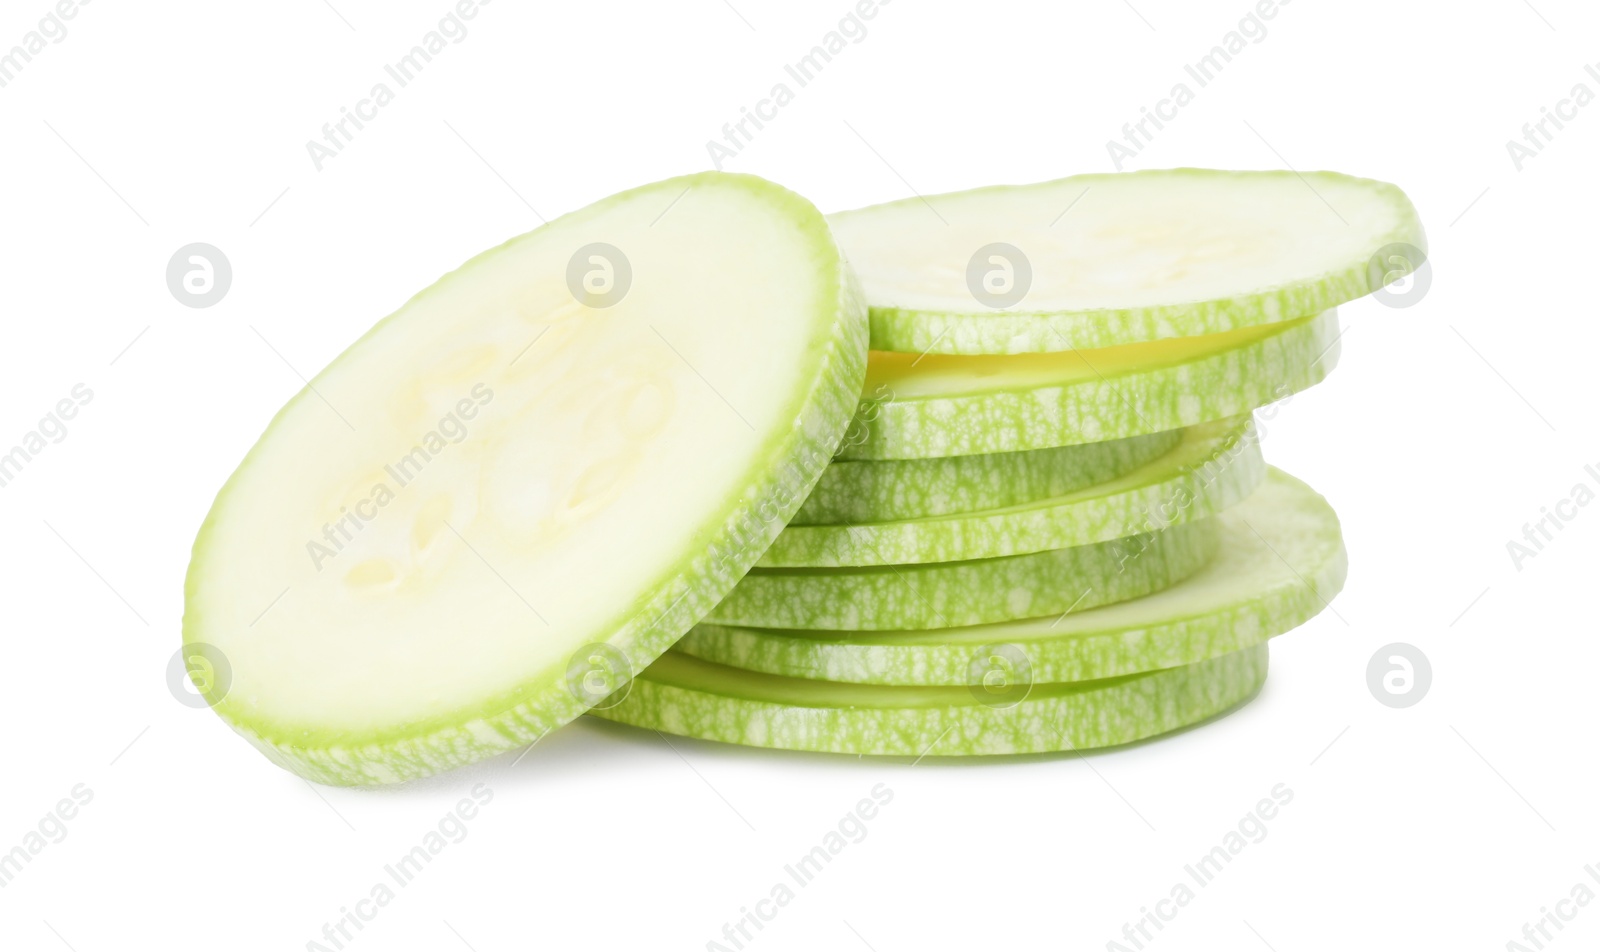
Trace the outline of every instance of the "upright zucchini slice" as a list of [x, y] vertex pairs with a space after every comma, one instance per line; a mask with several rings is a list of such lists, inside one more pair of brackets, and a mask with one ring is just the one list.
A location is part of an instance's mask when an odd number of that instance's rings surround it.
[[673, 650], [725, 665], [789, 677], [881, 685], [970, 685], [986, 674], [997, 657], [1039, 683], [1092, 680], [1189, 664], [1244, 649], [1292, 629], [1318, 614], [1337, 594], [1345, 577], [1346, 561], [1337, 517], [1325, 500], [1304, 483], [1276, 469], [1250, 498], [1217, 517], [1223, 539], [1217, 553], [1205, 567], [1169, 588], [1140, 598], [1066, 615], [962, 628], [883, 632], [788, 631], [703, 624], [696, 626]]
[[1068, 493], [1001, 509], [859, 525], [788, 526], [757, 564], [763, 567], [828, 567], [939, 562], [998, 557], [1089, 544], [1213, 515], [1249, 496], [1266, 472], [1251, 416], [1247, 415], [1184, 429], [1182, 441], [1172, 451], [1123, 476]]
[[1077, 611], [1139, 597], [1166, 588], [1199, 570], [1216, 550], [1219, 536], [1215, 518], [1207, 518], [1092, 544], [1005, 557], [953, 562], [844, 568], [755, 568], [705, 618], [719, 624], [760, 627], [838, 630], [901, 630], [972, 625]]
[[596, 683], [634, 673], [665, 650], [736, 584], [805, 498], [841, 438], [861, 392], [867, 337], [864, 304], [821, 215], [801, 197], [751, 176], [705, 173], [631, 190], [579, 211], [479, 256], [411, 300], [345, 351], [279, 413], [220, 492], [197, 538], [186, 586], [184, 639], [192, 651], [224, 660], [232, 679], [211, 698], [218, 713], [275, 762], [312, 780], [369, 785], [423, 776], [532, 742], [604, 697]]
[[801, 680], [728, 668], [670, 651], [644, 672], [620, 701], [592, 712], [605, 719], [690, 737], [766, 748], [914, 757], [1018, 754], [1086, 750], [1129, 743], [1178, 730], [1221, 714], [1254, 696], [1267, 678], [1268, 646], [1261, 644], [1188, 666], [1104, 680], [1053, 684], [1016, 683], [977, 690], [960, 687], [888, 687]]
[[1108, 347], [1155, 339], [1211, 334], [1315, 314], [1357, 298], [1421, 266], [1427, 241], [1416, 211], [1401, 189], [1386, 183], [1329, 172], [1173, 170], [1083, 175], [1026, 186], [999, 186], [893, 202], [829, 216], [835, 232], [862, 280], [871, 310], [873, 348], [922, 354], [1008, 354]]
[[853, 459], [905, 459], [1016, 451], [1115, 439], [1192, 425], [1246, 413], [1320, 382], [1337, 364], [1339, 335], [1336, 311], [1201, 337], [1152, 341], [1101, 350], [1003, 356], [950, 356], [871, 352], [862, 404], [840, 456]]

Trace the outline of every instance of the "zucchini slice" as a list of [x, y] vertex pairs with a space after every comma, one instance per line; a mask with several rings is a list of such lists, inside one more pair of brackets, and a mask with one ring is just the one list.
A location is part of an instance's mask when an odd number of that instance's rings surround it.
[[1230, 710], [1254, 696], [1267, 678], [1268, 646], [1261, 644], [1188, 666], [1083, 683], [995, 685], [976, 691], [963, 687], [883, 687], [786, 678], [725, 667], [670, 651], [637, 678], [622, 701], [591, 712], [608, 720], [695, 738], [767, 748], [911, 757], [993, 755], [1079, 751], [1131, 743], [1194, 725]]
[[[627, 677], [661, 654], [735, 585], [806, 497], [843, 435], [862, 387], [867, 335], [864, 303], [822, 216], [804, 198], [750, 175], [704, 173], [623, 192], [481, 254], [412, 299], [341, 354], [277, 415], [220, 492], [195, 542], [185, 591], [184, 642], [227, 660], [232, 680], [213, 708], [273, 761], [313, 781], [372, 785], [421, 777], [529, 743], [603, 699], [590, 674]], [[620, 671], [587, 671], [596, 659], [620, 658]]]
[[1109, 347], [1163, 338], [1205, 335], [1303, 317], [1360, 297], [1422, 266], [1427, 242], [1417, 212], [1401, 189], [1386, 183], [1329, 172], [1174, 170], [1076, 176], [1040, 184], [992, 187], [904, 200], [831, 215], [829, 221], [862, 281], [871, 310], [872, 348], [921, 354], [1017, 354]]
[[1206, 518], [1087, 545], [1003, 557], [954, 562], [838, 568], [755, 568], [705, 618], [719, 624], [757, 627], [838, 630], [898, 630], [964, 626], [1071, 612], [1135, 598], [1166, 588], [1199, 570], [1214, 555], [1220, 535], [1214, 518]]
[[1319, 383], [1334, 367], [1340, 350], [1337, 312], [1194, 338], [1168, 339], [1101, 350], [1003, 356], [925, 356], [877, 351], [870, 353], [866, 387], [857, 419], [839, 455], [849, 459], [907, 459], [1026, 450], [1116, 439], [1183, 427], [1246, 413]]
[[1089, 544], [1216, 514], [1250, 495], [1266, 472], [1251, 415], [1185, 428], [1181, 443], [1167, 454], [1123, 476], [1062, 495], [995, 510], [869, 524], [787, 527], [757, 564], [762, 567], [822, 567], [941, 562], [1006, 556]]
[[[891, 521], [1003, 508], [1059, 495], [1120, 477], [1171, 451], [1181, 441], [1183, 430], [1172, 430], [1122, 439], [1017, 452], [902, 460], [835, 460], [824, 472], [814, 489], [789, 526], [835, 525]], [[865, 422], [853, 423], [851, 433], [860, 432]]]
[[988, 672], [990, 657], [1006, 658], [1039, 683], [1091, 680], [1189, 664], [1244, 649], [1295, 628], [1322, 611], [1342, 587], [1347, 564], [1337, 517], [1325, 500], [1305, 484], [1274, 468], [1258, 491], [1219, 517], [1222, 539], [1218, 552], [1205, 567], [1169, 588], [1140, 598], [1067, 615], [963, 628], [883, 632], [788, 631], [700, 624], [673, 649], [718, 664], [789, 677], [878, 685], [969, 685]]

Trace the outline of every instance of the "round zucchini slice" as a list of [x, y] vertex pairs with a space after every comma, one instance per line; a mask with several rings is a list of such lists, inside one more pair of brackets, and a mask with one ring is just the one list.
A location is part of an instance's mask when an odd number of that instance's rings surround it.
[[1336, 365], [1340, 333], [1336, 311], [1319, 315], [1194, 338], [1170, 339], [1104, 349], [1004, 356], [953, 356], [871, 352], [861, 407], [839, 454], [844, 459], [907, 459], [1018, 451], [1125, 438], [1241, 415], [1319, 383]]
[[1158, 339], [1213, 334], [1316, 314], [1371, 292], [1423, 266], [1427, 242], [1416, 210], [1401, 189], [1387, 183], [1330, 172], [1174, 170], [1079, 175], [1039, 184], [994, 187], [902, 200], [832, 215], [829, 222], [862, 279], [871, 310], [873, 349], [921, 354], [1009, 354], [1104, 348]]
[[374, 785], [424, 776], [529, 743], [577, 716], [665, 650], [735, 585], [804, 500], [838, 444], [862, 390], [867, 337], [864, 302], [821, 214], [801, 197], [754, 176], [704, 173], [623, 192], [483, 253], [420, 293], [341, 354], [281, 410], [221, 490], [196, 539], [185, 590], [184, 651], [226, 671], [206, 695], [219, 715], [278, 764], [314, 781]]
[[1268, 646], [1261, 644], [1187, 666], [1104, 680], [1050, 684], [992, 681], [984, 687], [887, 687], [801, 680], [728, 668], [671, 651], [645, 671], [623, 696], [591, 712], [605, 719], [682, 736], [759, 747], [865, 755], [928, 757], [1074, 752], [1125, 744], [1176, 731], [1222, 714], [1253, 697], [1267, 678]]
[[[789, 525], [800, 526], [853, 524], [893, 521], [1002, 508], [1060, 495], [1120, 477], [1171, 451], [1181, 441], [1183, 430], [1171, 430], [1124, 439], [1016, 452], [903, 460], [834, 460]], [[862, 431], [865, 422], [852, 423], [852, 433]]]
[[1121, 477], [1072, 492], [1001, 509], [917, 519], [849, 525], [787, 527], [757, 564], [762, 567], [821, 567], [940, 562], [997, 557], [1090, 544], [1216, 514], [1250, 495], [1266, 472], [1251, 415], [1185, 428], [1180, 444], [1165, 455]]
[[718, 624], [759, 627], [840, 630], [898, 630], [962, 626], [1072, 612], [1135, 598], [1166, 588], [1199, 570], [1214, 554], [1220, 537], [1214, 517], [1149, 530], [1097, 543], [1011, 556], [963, 561], [842, 568], [754, 568], [705, 619]]

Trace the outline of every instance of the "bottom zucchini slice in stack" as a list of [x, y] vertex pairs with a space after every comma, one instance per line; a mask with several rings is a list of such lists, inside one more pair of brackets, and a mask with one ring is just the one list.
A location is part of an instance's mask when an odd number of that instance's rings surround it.
[[710, 663], [671, 650], [635, 679], [621, 703], [604, 702], [590, 713], [606, 719], [684, 736], [761, 747], [857, 754], [925, 756], [1018, 754], [1081, 750], [1120, 745], [1160, 735], [1207, 720], [1254, 696], [1267, 674], [1267, 646], [1259, 645], [1192, 665], [1109, 679], [1041, 685], [1019, 683], [966, 687], [889, 687], [806, 680], [757, 673]]

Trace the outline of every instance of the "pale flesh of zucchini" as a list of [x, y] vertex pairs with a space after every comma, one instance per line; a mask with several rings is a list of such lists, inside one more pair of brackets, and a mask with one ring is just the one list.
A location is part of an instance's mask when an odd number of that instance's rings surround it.
[[736, 583], [810, 491], [846, 427], [861, 387], [866, 345], [865, 308], [820, 214], [801, 197], [754, 177], [705, 173], [624, 192], [489, 251], [416, 296], [336, 359], [279, 413], [220, 493], [196, 541], [186, 589], [184, 641], [213, 645], [231, 667], [231, 683], [214, 708], [274, 761], [311, 779], [344, 785], [400, 781], [473, 761], [533, 741], [598, 701], [569, 683], [569, 667], [588, 645], [606, 644], [635, 672], [661, 653]]
[[[1107, 347], [1162, 338], [1197, 336], [1302, 317], [1360, 297], [1422, 266], [1427, 241], [1416, 211], [1403, 192], [1391, 184], [1329, 172], [1173, 170], [1084, 175], [1024, 186], [998, 186], [893, 202], [829, 216], [835, 233], [862, 279], [871, 310], [873, 348], [917, 354], [1007, 354]], [[981, 272], [1022, 295], [1015, 303], [974, 294], [970, 269], [975, 257]]]

